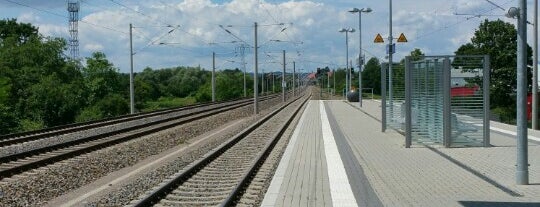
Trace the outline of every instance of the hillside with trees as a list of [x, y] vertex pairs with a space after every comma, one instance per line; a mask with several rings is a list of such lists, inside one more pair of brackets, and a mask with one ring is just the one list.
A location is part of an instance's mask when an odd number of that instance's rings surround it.
[[[81, 122], [117, 116], [129, 113], [129, 75], [120, 73], [118, 68], [113, 65], [102, 52], [96, 52], [85, 58], [85, 65], [70, 60], [64, 53], [68, 47], [65, 39], [40, 36], [37, 28], [29, 24], [19, 23], [14, 19], [0, 20], [0, 121], [0, 134], [5, 134], [33, 130], [76, 122]], [[135, 98], [137, 111], [146, 111], [211, 101], [211, 72], [200, 68], [188, 67], [176, 67], [156, 70], [148, 67], [139, 73], [135, 74]], [[216, 75], [216, 97], [218, 101], [239, 98], [243, 96], [243, 74], [239, 69], [219, 71]], [[252, 78], [248, 76], [248, 86], [253, 85]]]

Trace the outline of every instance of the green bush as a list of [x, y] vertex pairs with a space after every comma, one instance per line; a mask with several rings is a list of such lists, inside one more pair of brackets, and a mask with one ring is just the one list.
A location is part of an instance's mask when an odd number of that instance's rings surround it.
[[173, 108], [180, 107], [188, 105], [192, 105], [196, 103], [197, 102], [195, 98], [193, 97], [180, 98], [168, 97], [161, 97], [156, 101], [150, 101], [145, 104], [145, 109], [144, 107], [143, 111], [150, 111], [169, 108]]
[[515, 107], [497, 107], [493, 109], [490, 112], [496, 116], [498, 116], [500, 120], [500, 122], [515, 125], [516, 123], [516, 111]]
[[112, 117], [123, 115], [129, 113], [129, 104], [127, 100], [122, 96], [118, 94], [115, 94], [104, 97], [106, 98], [100, 100], [95, 104], [91, 106], [84, 108], [80, 114], [76, 118], [76, 122], [82, 122], [95, 120]]
[[22, 132], [26, 131], [30, 131], [37, 130], [41, 129], [45, 127], [45, 123], [44, 125], [43, 121], [38, 121], [26, 119], [24, 119], [20, 121], [20, 130], [18, 130]]
[[102, 119], [103, 118], [103, 114], [101, 112], [98, 107], [94, 106], [89, 106], [91, 107], [84, 108], [81, 112], [76, 118], [76, 122], [85, 122]]

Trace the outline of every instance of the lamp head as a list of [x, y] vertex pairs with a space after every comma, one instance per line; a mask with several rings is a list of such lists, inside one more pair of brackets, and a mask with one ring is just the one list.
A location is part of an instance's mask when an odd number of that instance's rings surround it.
[[505, 13], [505, 16], [509, 18], [514, 18], [518, 17], [519, 13], [519, 9], [515, 7], [510, 7], [506, 15]]
[[351, 13], [356, 13], [361, 11], [361, 10], [357, 8], [352, 8], [354, 9], [348, 11]]
[[361, 11], [365, 13], [369, 13], [372, 12], [372, 9], [368, 7], [369, 8], [363, 8]]

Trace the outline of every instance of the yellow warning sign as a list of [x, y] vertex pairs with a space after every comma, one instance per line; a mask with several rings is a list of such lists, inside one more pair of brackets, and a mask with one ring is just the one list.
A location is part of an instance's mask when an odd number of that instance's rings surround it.
[[384, 43], [384, 41], [381, 35], [379, 34], [377, 34], [374, 40], [374, 43]]
[[401, 33], [397, 41], [398, 42], [408, 42], [408, 41], [404, 34], [402, 33]]

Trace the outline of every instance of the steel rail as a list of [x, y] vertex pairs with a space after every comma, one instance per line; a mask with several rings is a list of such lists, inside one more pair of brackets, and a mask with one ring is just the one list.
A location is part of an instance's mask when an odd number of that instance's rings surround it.
[[[166, 114], [184, 111], [197, 108], [229, 103], [244, 103], [252, 101], [248, 99], [242, 99], [233, 101], [191, 105], [172, 109], [167, 109], [144, 113], [125, 115], [118, 117], [99, 120], [88, 122], [71, 124], [38, 130], [14, 134], [0, 136], [0, 147], [2, 147], [41, 139], [66, 134], [81, 131], [102, 127], [112, 125], [144, 118], [154, 117]], [[278, 95], [272, 95], [271, 98]]]
[[[260, 127], [260, 126], [268, 121], [277, 114], [295, 101], [303, 97], [301, 97], [289, 102], [261, 119], [216, 148], [200, 159], [187, 166], [185, 170], [177, 174], [166, 182], [155, 188], [140, 199], [133, 201], [130, 206], [140, 207], [145, 206], [150, 206], [155, 204], [191, 177], [222, 155], [229, 149]], [[235, 199], [229, 198], [237, 196], [242, 187], [249, 183], [249, 178], [246, 178], [257, 171], [254, 169], [250, 169], [249, 172], [244, 175], [241, 183], [234, 188], [233, 191], [225, 201], [230, 202]], [[262, 154], [258, 155], [258, 161], [253, 163], [252, 168], [258, 166], [260, 162], [264, 159], [275, 144], [277, 138], [275, 136], [272, 141], [268, 144]], [[294, 114], [295, 116], [304, 103], [308, 100], [308, 97], [296, 111]], [[284, 131], [288, 125], [287, 123], [279, 131]], [[284, 132], [276, 133], [277, 136]], [[295, 118], [292, 115], [290, 119]], [[286, 122], [290, 124], [290, 121]]]
[[308, 97], [295, 111], [291, 117], [287, 121], [274, 136], [271, 142], [266, 145], [263, 151], [256, 159], [252, 164], [249, 171], [243, 176], [240, 182], [233, 190], [228, 196], [225, 201], [222, 202], [220, 206], [231, 206], [238, 201], [239, 198], [241, 197], [252, 180], [275, 146], [292, 122], [301, 109], [309, 99]]
[[[63, 143], [2, 157], [0, 157], [0, 167], [4, 167], [5, 164], [13, 165], [8, 168], [0, 169], [0, 178], [8, 177], [18, 173], [26, 171], [84, 154], [120, 143], [137, 138], [160, 131], [177, 126], [201, 119], [234, 109], [250, 105], [251, 101], [246, 103], [241, 103], [236, 105], [232, 104], [227, 107], [214, 108], [182, 115], [140, 125], [122, 129], [117, 131], [101, 134], [81, 139]], [[112, 136], [119, 136], [114, 138], [107, 139]], [[17, 163], [13, 164], [10, 161], [17, 161]], [[77, 147], [85, 144], [89, 146]], [[22, 159], [29, 159], [25, 162], [24, 160], [20, 161]], [[132, 133], [137, 129], [139, 132]], [[120, 135], [123, 133], [127, 133], [127, 135]], [[36, 159], [29, 160], [36, 157]], [[155, 126], [160, 124], [164, 125]], [[105, 141], [100, 141], [102, 139]]]

